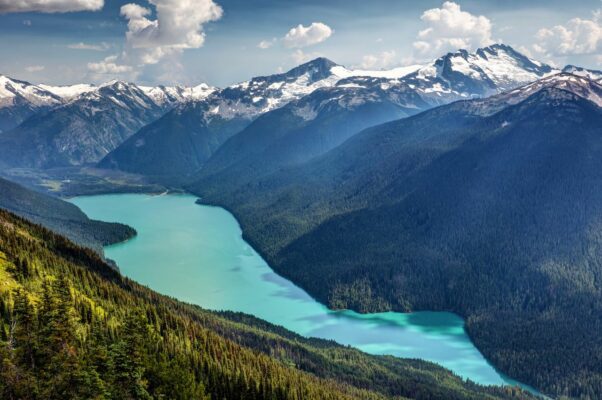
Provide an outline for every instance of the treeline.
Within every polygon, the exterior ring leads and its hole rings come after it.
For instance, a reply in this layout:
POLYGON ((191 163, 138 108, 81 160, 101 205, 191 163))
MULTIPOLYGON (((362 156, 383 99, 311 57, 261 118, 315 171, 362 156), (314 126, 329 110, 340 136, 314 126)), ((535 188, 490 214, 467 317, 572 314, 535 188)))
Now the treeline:
POLYGON ((358 399, 405 398, 434 399, 493 399, 530 397, 516 388, 482 387, 462 380, 443 368, 423 361, 371 356, 327 341, 302 338, 281 328, 242 314, 209 312, 159 295, 121 276, 104 263, 93 251, 76 246, 64 238, 0 210, 0 399, 358 399))

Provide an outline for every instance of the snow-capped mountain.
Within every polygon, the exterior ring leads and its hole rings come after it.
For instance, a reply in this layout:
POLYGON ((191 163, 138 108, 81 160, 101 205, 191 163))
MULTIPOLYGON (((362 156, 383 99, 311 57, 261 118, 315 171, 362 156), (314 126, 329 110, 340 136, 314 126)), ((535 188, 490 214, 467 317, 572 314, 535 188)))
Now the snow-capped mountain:
POLYGON ((448 54, 406 76, 401 79, 417 90, 427 101, 439 104, 447 103, 454 100, 488 96, 514 88, 560 71, 549 66, 529 58, 510 47, 502 44, 496 44, 491 46, 478 49, 472 53, 462 50, 448 54))
POLYGON ((576 75, 583 76, 588 78, 592 80, 602 81, 602 71, 596 70, 587 69, 580 67, 572 65, 566 65, 562 71, 576 75))
POLYGON ((37 85, 33 85, 27 82, 9 78, 9 77, 0 74, 0 104, 8 103, 9 100, 13 100, 19 98, 23 98, 33 105, 40 106, 56 105, 60 103, 60 97, 46 90, 42 87, 37 85))
POLYGON ((119 81, 113 81, 81 94, 74 99, 52 109, 52 112, 36 114, 15 128, 0 135, 0 157, 8 165, 13 166, 43 168, 71 166, 96 162, 120 144, 133 133, 142 127, 158 118, 164 113, 165 109, 159 106, 136 85, 119 81))
POLYGON ((591 79, 586 76, 573 74, 566 72, 562 72, 557 74, 549 76, 506 92, 487 98, 470 102, 466 102, 458 105, 474 115, 485 116, 491 115, 511 105, 517 104, 537 93, 546 90, 551 100, 556 97, 565 95, 576 96, 587 100, 602 108, 602 83, 591 79))
MULTIPOLYGON (((62 86, 57 86, 42 84, 37 85, 0 75, 0 132, 7 131, 17 126, 33 115, 78 99, 79 97, 97 93, 104 87, 112 85, 115 81, 105 83, 101 85, 81 84, 62 86)), ((138 86, 130 83, 128 85, 137 87, 149 97, 157 106, 168 110, 177 104, 192 100, 202 100, 217 89, 203 83, 194 87, 176 86, 138 86)))
MULTIPOLYGON (((179 85, 175 86, 167 86, 163 85, 155 86, 149 86, 135 85, 140 89, 160 107, 168 107, 189 100, 202 100, 215 91, 217 89, 204 83, 195 86, 189 87, 179 85)), ((110 81, 100 85, 84 84, 78 84, 66 86, 54 86, 42 84, 37 86, 59 97, 63 102, 72 100, 83 94, 97 91, 101 88, 112 84, 118 81, 110 81)))
POLYGON ((43 111, 63 103, 61 97, 39 86, 23 81, 16 80, 0 74, 0 133, 16 126, 35 113, 43 111))
POLYGON ((480 97, 484 97, 514 88, 560 71, 529 58, 506 45, 496 44, 470 53, 465 50, 449 53, 426 65, 415 65, 380 71, 372 71, 348 69, 325 58, 318 58, 282 74, 254 78, 215 92, 205 100, 212 104, 208 118, 215 114, 226 119, 243 116, 250 118, 260 115, 307 95, 317 89, 346 85, 350 88, 379 86, 383 90, 397 91, 400 86, 409 88, 421 96, 424 101, 432 105, 438 105, 461 99, 480 97))
MULTIPOLYGON (((52 135, 68 141, 71 145, 56 148, 57 153, 72 154, 66 157, 50 158, 43 165, 76 165, 94 162, 123 144, 124 148, 104 161, 101 166, 144 172, 148 166, 170 166, 174 157, 182 157, 179 170, 197 169, 231 136, 240 133, 257 118, 286 106, 290 115, 301 119, 290 126, 309 125, 314 119, 333 118, 359 110, 382 108, 385 112, 375 113, 369 120, 373 124, 413 114, 435 106, 458 100, 485 97, 504 92, 561 72, 525 56, 506 45, 497 44, 470 52, 463 50, 447 54, 426 65, 416 65, 380 71, 352 70, 324 58, 318 58, 283 73, 258 77, 220 89, 203 84, 195 87, 171 86, 142 86, 116 81, 97 86, 83 84, 64 87, 41 85, 15 84, 25 96, 29 117, 38 110, 30 104, 44 104, 45 108, 56 107, 56 112, 51 115, 39 115, 17 133, 3 136, 15 138, 24 131, 36 137, 43 137, 49 125, 53 126, 52 135), (67 133, 76 131, 75 136, 92 136, 82 146, 87 149, 78 154, 76 141, 68 140, 67 133), (141 127, 145 128, 126 142, 122 142, 141 127), (146 165, 140 167, 132 157, 146 165), (115 134, 106 131, 111 126, 115 134), (166 112, 165 117, 153 122, 166 112), (106 127, 100 124, 106 119, 106 127)), ((599 72, 568 66, 576 74, 595 78, 599 72)), ((0 93, 0 102, 8 97, 6 90, 0 93)), ((349 131, 338 138, 344 138, 353 133, 349 131)), ((33 139, 30 144, 23 142, 26 147, 35 145, 33 139)))
POLYGON ((301 65, 285 73, 258 77, 228 87, 216 92, 205 100, 211 105, 207 117, 219 116, 223 119, 242 118, 251 119, 259 115, 280 107, 291 101, 302 97, 321 87, 332 86, 343 77, 337 74, 336 64, 325 58, 319 58, 301 65))
POLYGON ((85 93, 91 92, 97 90, 97 86, 90 84, 79 84, 63 86, 54 86, 43 84, 41 84, 38 86, 52 93, 59 97, 64 101, 68 101, 73 99, 85 93))
MULTIPOLYGON (((211 105, 207 118, 218 116, 224 119, 241 117, 249 119, 281 107, 292 101, 297 100, 321 88, 335 87, 338 83, 351 78, 364 79, 371 84, 377 79, 382 79, 384 85, 390 85, 385 80, 396 81, 424 67, 420 65, 414 65, 410 66, 378 71, 348 69, 326 58, 320 57, 292 69, 285 73, 256 77, 248 81, 244 81, 215 92, 205 100, 211 105)), ((357 82, 348 84, 357 86, 357 82)))
POLYGON ((140 88, 148 96, 159 106, 163 107, 168 106, 172 106, 190 100, 203 100, 217 89, 204 83, 193 87, 175 86, 140 86, 140 88))
MULTIPOLYGON (((444 56, 427 65, 415 65, 379 71, 358 70, 348 69, 325 58, 319 58, 292 69, 285 73, 257 77, 220 90, 204 84, 193 87, 175 86, 138 86, 158 106, 167 109, 188 101, 207 101, 210 105, 206 118, 218 116, 222 119, 242 118, 251 119, 305 96, 319 88, 332 87, 341 80, 356 77, 383 79, 382 83, 394 87, 396 81, 402 81, 407 84, 431 104, 442 104, 462 98, 481 97, 493 94, 522 85, 558 71, 549 66, 530 59, 508 46, 499 44, 480 49, 472 53, 462 50, 444 56)), ((17 125, 37 111, 75 100, 79 97, 96 91, 110 83, 98 86, 87 84, 79 84, 68 86, 35 85, 0 76, 0 119, 0 129, 4 131, 17 125)), ((581 69, 579 73, 600 74, 600 72, 581 69)))
MULTIPOLYGON (((472 52, 460 51, 448 54, 427 65, 416 65, 384 71, 372 71, 348 69, 325 58, 318 58, 283 73, 258 77, 215 91, 202 100, 181 104, 162 118, 144 128, 103 160, 99 166, 155 175, 164 173, 172 176, 188 174, 201 167, 224 142, 230 149, 222 162, 212 162, 219 169, 261 145, 267 150, 279 136, 287 137, 294 130, 306 132, 331 132, 311 142, 301 156, 314 155, 329 149, 365 127, 414 114, 434 106, 462 99, 487 96, 531 82, 554 72, 553 68, 532 60, 504 45, 495 45, 472 52), (263 127, 244 129, 260 116, 263 127), (345 119, 355 121, 353 125, 346 124, 345 119), (337 131, 336 125, 347 127, 337 131)), ((299 156, 294 149, 290 153, 292 158, 299 156)))
POLYGON ((287 72, 273 75, 256 77, 220 90, 215 90, 201 100, 193 99, 176 107, 160 119, 142 129, 102 160, 99 166, 157 175, 162 173, 174 175, 192 172, 206 161, 226 140, 243 129, 259 116, 280 108, 292 101, 300 99, 318 89, 332 87, 343 78, 352 74, 348 70, 325 58, 319 58, 294 68, 287 72))

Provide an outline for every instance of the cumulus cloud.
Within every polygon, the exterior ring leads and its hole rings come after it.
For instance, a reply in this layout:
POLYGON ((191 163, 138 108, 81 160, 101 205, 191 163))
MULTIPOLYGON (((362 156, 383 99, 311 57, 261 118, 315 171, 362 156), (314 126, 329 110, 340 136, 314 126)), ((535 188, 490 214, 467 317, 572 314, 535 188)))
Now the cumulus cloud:
POLYGON ((301 24, 290 29, 288 33, 283 37, 283 42, 286 47, 293 48, 301 48, 317 44, 322 42, 329 38, 332 35, 333 31, 328 25, 320 22, 314 22, 306 27, 301 24))
POLYGON ((84 11, 99 11, 104 5, 104 0, 0 0, 0 14, 5 13, 28 12, 57 13, 84 11))
POLYGON ((103 61, 94 63, 95 62, 89 63, 87 65, 89 71, 95 74, 108 75, 117 75, 133 71, 132 67, 128 65, 121 65, 116 63, 118 58, 116 55, 111 55, 113 56, 106 57, 103 61))
POLYGON ((44 66, 38 65, 32 65, 34 66, 29 66, 25 68, 26 71, 31 73, 35 72, 39 72, 44 70, 45 68, 44 66))
POLYGON ((156 64, 163 60, 169 59, 172 66, 177 63, 177 56, 187 49, 193 49, 202 47, 205 40, 204 25, 209 22, 219 20, 223 14, 222 8, 212 0, 148 0, 149 4, 155 8, 156 19, 151 19, 152 9, 131 2, 120 7, 120 13, 127 21, 126 41, 124 51, 117 57, 111 57, 100 62, 88 64, 88 71, 97 74, 112 74, 127 73, 129 77, 136 76, 144 66, 156 64))
POLYGON ((79 42, 77 43, 70 44, 67 46, 69 49, 82 50, 105 51, 109 49, 109 47, 108 43, 104 42, 103 42, 99 44, 88 44, 83 42, 79 42))
POLYGON ((223 12, 222 8, 211 0, 149 0, 150 4, 154 5, 156 9, 157 19, 152 20, 148 18, 152 10, 133 3, 129 3, 121 7, 121 13, 128 21, 128 30, 126 34, 126 41, 129 48, 139 54, 140 61, 144 64, 154 64, 166 56, 187 49, 199 48, 204 44, 205 36, 203 25, 211 21, 215 21, 221 18, 223 12))
POLYGON ((364 69, 384 69, 388 68, 392 66, 397 63, 396 56, 396 52, 392 50, 390 51, 384 51, 379 54, 371 54, 363 56, 362 61, 360 67, 364 69))
POLYGON ((492 23, 486 16, 477 16, 462 10, 459 4, 451 1, 445 1, 440 8, 427 9, 422 15, 421 20, 428 26, 419 32, 413 46, 419 57, 432 57, 448 51, 453 51, 460 48, 470 50, 483 46, 491 45, 492 41, 492 23))
POLYGON ((563 25, 557 25, 550 28, 542 28, 535 34, 536 42, 533 47, 535 51, 550 56, 561 56, 581 54, 595 54, 602 51, 602 23, 601 11, 599 10, 593 13, 592 19, 573 18, 563 25))

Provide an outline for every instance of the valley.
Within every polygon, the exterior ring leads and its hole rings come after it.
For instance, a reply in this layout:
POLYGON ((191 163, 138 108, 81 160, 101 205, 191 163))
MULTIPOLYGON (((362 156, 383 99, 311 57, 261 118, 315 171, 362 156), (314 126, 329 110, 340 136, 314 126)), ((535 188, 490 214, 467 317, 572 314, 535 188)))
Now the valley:
MULTIPOLYGON (((405 398, 432 399, 529 398, 545 394, 555 398, 589 400, 602 397, 602 241, 598 230, 602 216, 602 72, 568 64, 564 68, 539 62, 504 44, 492 44, 476 49, 451 51, 423 64, 378 70, 348 68, 320 56, 290 69, 217 88, 203 83, 195 86, 148 86, 119 80, 93 85, 56 86, 30 83, 0 74, 0 190, 0 278, 0 347, 17 371, 26 371, 45 391, 53 392, 39 376, 48 373, 40 364, 26 364, 12 348, 12 320, 46 312, 38 297, 57 295, 56 304, 73 311, 80 336, 68 338, 88 379, 97 373, 110 398, 117 398, 114 340, 131 340, 129 305, 144 314, 162 352, 155 371, 151 354, 144 355, 144 380, 130 383, 160 398, 166 391, 165 375, 176 357, 183 367, 179 382, 193 398, 232 398, 244 393, 249 398, 405 398), (111 338, 94 343, 113 358, 89 359, 85 342, 92 331, 111 338), (243 348, 244 361, 231 351, 223 365, 213 345, 219 348, 243 348), (216 338, 214 342, 194 335, 201 331, 216 338), (266 381, 265 370, 275 371, 274 380, 266 381), (89 288, 90 281, 100 284, 104 292, 89 288), (58 270, 64 266, 74 276, 65 276, 58 270)), ((41 318, 35 340, 43 342, 44 322, 41 318)))
POLYGON ((464 332, 464 323, 458 316, 448 313, 421 313, 401 314, 397 313, 359 314, 352 311, 332 311, 314 300, 303 290, 274 273, 261 257, 242 238, 238 223, 223 209, 196 204, 194 196, 183 194, 153 196, 143 195, 111 195, 78 197, 71 200, 91 217, 105 221, 119 221, 135 228, 138 234, 131 240, 105 248, 107 257, 117 262, 124 275, 159 292, 207 309, 241 312, 255 316, 304 336, 332 340, 374 354, 384 354, 407 358, 417 358, 438 363, 464 378, 483 385, 513 385, 518 383, 499 374, 481 355, 464 332), (177 253, 177 262, 170 262, 177 253))

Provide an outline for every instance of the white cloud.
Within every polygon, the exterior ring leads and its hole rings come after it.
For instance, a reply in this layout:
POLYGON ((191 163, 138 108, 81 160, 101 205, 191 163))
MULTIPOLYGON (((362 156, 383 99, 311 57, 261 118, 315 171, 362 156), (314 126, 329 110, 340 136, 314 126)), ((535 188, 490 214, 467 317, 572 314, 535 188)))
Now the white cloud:
POLYGON ((360 67, 364 69, 385 69, 390 67, 397 62, 396 57, 396 52, 392 50, 390 51, 384 51, 379 54, 371 54, 363 56, 362 61, 360 67))
POLYGON ((270 40, 263 40, 258 43, 257 47, 261 49, 267 49, 273 46, 276 41, 276 39, 274 38, 270 40))
POLYGON ((83 11, 99 11, 104 5, 104 0, 0 0, 0 14, 4 13, 27 12, 57 13, 83 11))
POLYGON ((204 44, 205 36, 203 25, 208 22, 220 19, 223 13, 222 8, 211 0, 149 0, 150 4, 154 5, 156 9, 157 19, 147 19, 152 10, 133 3, 129 3, 121 7, 121 13, 128 21, 128 30, 126 34, 126 40, 129 51, 144 64, 155 64, 167 55, 179 53, 185 49, 199 48, 204 44))
POLYGON ((128 65, 121 65, 116 63, 118 57, 115 55, 107 57, 102 61, 95 63, 88 63, 87 66, 89 71, 95 74, 108 75, 117 75, 125 73, 132 72, 133 68, 128 65))
POLYGON ((492 25, 490 20, 484 16, 477 16, 462 10, 459 4, 451 1, 445 1, 440 8, 435 8, 427 10, 422 14, 421 19, 428 26, 419 32, 416 41, 412 44, 419 57, 432 57, 448 51, 453 51, 460 48, 469 50, 473 50, 477 47, 490 45, 493 41, 491 35, 492 25))
POLYGON ((26 71, 31 73, 35 72, 39 72, 44 70, 45 68, 44 66, 38 65, 32 65, 34 66, 29 66, 25 68, 26 71))
POLYGON ((67 46, 69 49, 82 50, 104 51, 108 50, 110 46, 109 47, 108 43, 103 42, 100 44, 89 44, 82 42, 78 42, 80 43, 74 43, 67 46))
POLYGON ((304 52, 300 49, 296 49, 291 55, 292 58, 296 64, 301 64, 309 61, 319 57, 321 56, 321 54, 317 52, 313 52, 307 53, 304 52))
POLYGON ((535 36, 537 42, 533 46, 534 50, 540 53, 550 56, 562 56, 580 54, 594 54, 602 52, 602 26, 601 9, 593 13, 592 19, 573 18, 563 25, 557 25, 550 28, 543 28, 539 30, 535 36))
POLYGON ((120 9, 121 15, 126 18, 127 24, 125 50, 116 57, 111 57, 100 62, 88 64, 88 70, 95 74, 124 74, 130 78, 135 77, 140 73, 140 69, 147 65, 154 65, 169 57, 170 65, 174 65, 178 62, 177 58, 184 50, 199 48, 203 46, 205 39, 204 25, 209 22, 219 20, 223 14, 222 8, 212 0, 148 0, 149 4, 155 7, 156 20, 148 18, 153 14, 151 9, 134 3, 125 4, 120 9))
POLYGON ((312 24, 306 27, 300 24, 296 27, 291 28, 287 34, 283 37, 283 42, 286 47, 293 48, 301 48, 317 44, 322 42, 329 38, 332 35, 333 31, 328 25, 320 22, 313 22, 312 24))

